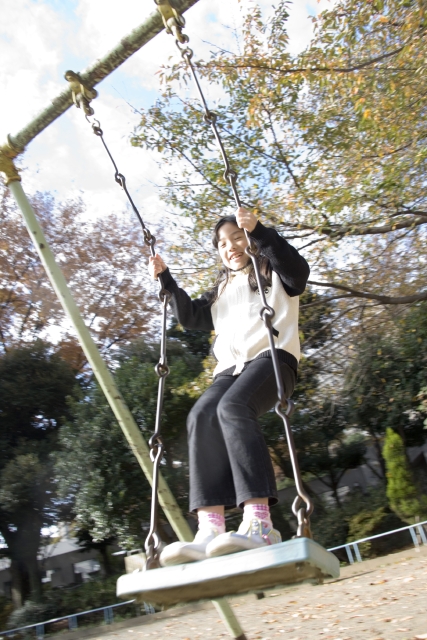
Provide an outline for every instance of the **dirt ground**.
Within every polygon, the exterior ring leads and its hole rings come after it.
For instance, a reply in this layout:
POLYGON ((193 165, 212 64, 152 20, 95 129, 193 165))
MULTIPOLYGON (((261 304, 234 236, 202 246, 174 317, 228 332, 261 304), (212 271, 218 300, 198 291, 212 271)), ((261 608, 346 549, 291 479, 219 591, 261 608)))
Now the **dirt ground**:
MULTIPOLYGON (((317 586, 306 585, 264 592, 266 597, 258 601, 253 594, 229 599, 248 640, 270 640, 277 638, 288 640, 427 640, 427 545, 418 551, 414 549, 342 568, 340 579, 317 586)), ((89 635, 96 640, 132 640, 153 639, 195 640, 201 638, 208 640, 231 637, 210 602, 171 610, 129 621, 127 627, 89 635)))

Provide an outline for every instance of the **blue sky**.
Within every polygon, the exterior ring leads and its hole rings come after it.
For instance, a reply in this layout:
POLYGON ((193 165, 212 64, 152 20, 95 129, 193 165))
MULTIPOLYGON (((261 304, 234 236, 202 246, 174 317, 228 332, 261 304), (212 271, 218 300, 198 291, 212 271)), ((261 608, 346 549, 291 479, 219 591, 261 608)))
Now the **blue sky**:
MULTIPOLYGON (((17 133, 65 87, 64 72, 68 69, 80 71, 102 57, 155 9, 154 0, 121 0, 119 4, 101 0, 15 0, 2 6, 2 20, 0 26, 0 55, 3 62, 0 72, 1 111, 0 124, 0 140, 4 140, 7 133, 17 133)), ((155 219, 164 211, 152 183, 162 183, 162 173, 152 154, 130 147, 128 137, 139 120, 127 103, 146 108, 154 102, 158 94, 158 81, 156 73, 161 64, 177 54, 173 38, 163 32, 125 63, 98 86, 99 97, 93 104, 121 170, 127 177, 129 187, 142 211, 155 219)), ((99 143, 79 110, 72 108, 31 143, 21 161, 25 168, 23 186, 29 193, 39 190, 51 191, 60 199, 82 196, 90 214, 100 214, 106 210, 121 211, 126 204, 123 195, 114 183, 110 166, 99 143)), ((236 0, 200 0, 186 15, 187 25, 186 29, 197 55, 206 55, 211 48, 210 41, 226 48, 234 47, 233 29, 239 30, 242 23, 242 7, 247 10, 253 0, 240 3, 236 0)), ((309 3, 298 0, 292 4, 289 28, 292 51, 303 48, 311 38, 312 24, 308 17, 328 6, 327 0, 309 3)), ((273 10, 273 1, 258 0, 266 15, 273 10)), ((209 98, 214 97, 216 89, 211 88, 206 91, 209 98)))

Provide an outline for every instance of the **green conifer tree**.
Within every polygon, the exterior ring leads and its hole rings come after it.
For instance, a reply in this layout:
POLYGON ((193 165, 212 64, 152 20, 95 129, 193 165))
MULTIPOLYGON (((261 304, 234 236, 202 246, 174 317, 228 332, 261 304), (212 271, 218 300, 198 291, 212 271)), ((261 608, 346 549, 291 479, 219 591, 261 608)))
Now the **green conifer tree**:
POLYGON ((391 509, 400 517, 410 523, 414 522, 415 517, 418 516, 422 519, 427 519, 427 496, 420 496, 408 465, 403 442, 399 434, 394 431, 390 428, 387 428, 383 450, 387 473, 387 496, 391 509))

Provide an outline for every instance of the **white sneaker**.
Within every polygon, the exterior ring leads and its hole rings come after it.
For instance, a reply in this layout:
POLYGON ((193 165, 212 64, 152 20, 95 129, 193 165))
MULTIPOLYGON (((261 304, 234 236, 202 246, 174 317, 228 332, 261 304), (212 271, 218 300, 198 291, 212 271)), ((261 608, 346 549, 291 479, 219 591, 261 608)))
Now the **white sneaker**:
POLYGON ((254 518, 250 520, 243 520, 237 532, 227 532, 216 537, 208 544, 205 555, 209 558, 267 546, 279 543, 282 541, 280 532, 273 528, 268 527, 260 519, 254 518))
POLYGON ((206 530, 199 530, 196 535, 193 542, 175 542, 165 547, 160 556, 160 563, 163 567, 177 565, 206 559, 206 551, 207 545, 219 535, 217 529, 213 528, 206 530))

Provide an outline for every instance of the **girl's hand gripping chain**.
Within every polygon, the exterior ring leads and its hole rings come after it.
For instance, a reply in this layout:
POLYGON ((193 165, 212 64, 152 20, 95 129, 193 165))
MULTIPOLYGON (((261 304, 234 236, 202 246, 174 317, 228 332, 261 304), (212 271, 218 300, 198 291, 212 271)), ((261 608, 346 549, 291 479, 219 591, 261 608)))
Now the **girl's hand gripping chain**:
POLYGON ((154 257, 150 256, 149 260, 148 269, 149 273, 153 279, 157 279, 158 275, 164 272, 167 268, 166 264, 158 253, 154 257))
POLYGON ((240 206, 236 211, 235 215, 237 224, 239 228, 247 230, 250 234, 254 230, 256 225, 258 221, 254 214, 248 210, 240 206))

